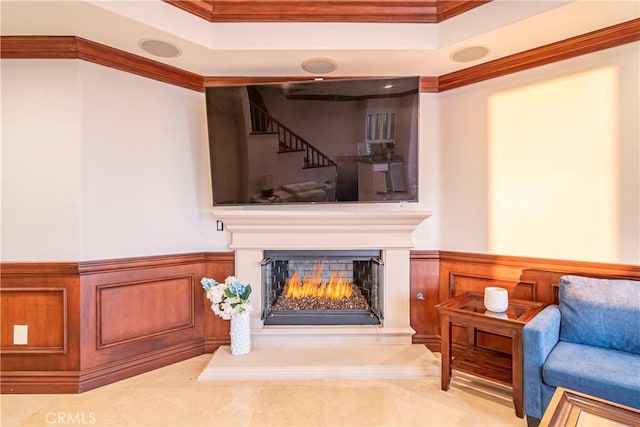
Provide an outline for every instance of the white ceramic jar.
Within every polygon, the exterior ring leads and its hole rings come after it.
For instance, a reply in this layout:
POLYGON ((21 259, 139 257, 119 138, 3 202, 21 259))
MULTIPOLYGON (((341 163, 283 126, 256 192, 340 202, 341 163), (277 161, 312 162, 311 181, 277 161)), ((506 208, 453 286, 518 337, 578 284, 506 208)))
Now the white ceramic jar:
POLYGON ((484 304, 487 310, 498 313, 505 312, 508 307, 508 293, 507 289, 502 288, 498 287, 486 287, 484 293, 484 304))

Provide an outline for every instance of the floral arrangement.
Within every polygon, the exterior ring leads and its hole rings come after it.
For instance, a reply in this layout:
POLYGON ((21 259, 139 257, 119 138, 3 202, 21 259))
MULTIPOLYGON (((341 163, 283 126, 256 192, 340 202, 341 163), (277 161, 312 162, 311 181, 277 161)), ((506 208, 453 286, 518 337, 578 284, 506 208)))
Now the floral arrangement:
POLYGON ((211 278, 203 277, 201 283, 206 292, 206 296, 212 303, 211 307, 212 311, 223 319, 228 320, 232 317, 252 310, 249 299, 252 290, 250 285, 241 283, 235 276, 228 276, 224 282, 220 283, 211 278))

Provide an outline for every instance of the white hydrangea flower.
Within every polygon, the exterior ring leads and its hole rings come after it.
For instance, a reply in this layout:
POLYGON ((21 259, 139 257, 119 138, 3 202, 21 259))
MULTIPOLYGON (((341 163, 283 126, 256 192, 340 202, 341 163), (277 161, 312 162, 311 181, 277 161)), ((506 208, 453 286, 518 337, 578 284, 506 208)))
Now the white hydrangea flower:
POLYGON ((228 276, 222 284, 210 278, 202 278, 201 283, 206 293, 207 298, 212 302, 211 308, 214 313, 227 321, 233 316, 253 310, 249 300, 249 296, 251 292, 251 286, 243 284, 234 276, 228 276))

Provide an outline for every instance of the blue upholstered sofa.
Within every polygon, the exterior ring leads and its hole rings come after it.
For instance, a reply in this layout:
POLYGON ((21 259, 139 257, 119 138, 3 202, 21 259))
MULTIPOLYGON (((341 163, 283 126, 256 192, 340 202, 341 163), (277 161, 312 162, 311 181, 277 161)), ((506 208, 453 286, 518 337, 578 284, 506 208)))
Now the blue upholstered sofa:
POLYGON ((560 386, 632 407, 640 409, 640 281, 600 279, 566 275, 561 278, 559 284, 559 305, 549 305, 526 325, 523 332, 524 360, 524 401, 528 424, 536 425, 547 407, 556 388, 560 386))

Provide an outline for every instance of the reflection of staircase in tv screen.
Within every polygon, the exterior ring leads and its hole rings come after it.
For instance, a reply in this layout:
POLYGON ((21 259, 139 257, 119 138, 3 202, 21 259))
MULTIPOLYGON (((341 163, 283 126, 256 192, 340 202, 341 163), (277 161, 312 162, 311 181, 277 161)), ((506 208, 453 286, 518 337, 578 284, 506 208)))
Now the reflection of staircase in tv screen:
POLYGON ((279 152, 294 152, 299 151, 304 153, 304 168, 329 167, 335 167, 336 163, 331 159, 306 140, 298 135, 289 128, 273 117, 264 109, 254 103, 250 103, 251 113, 252 133, 272 133, 278 135, 279 147, 279 152))
POLYGON ((254 147, 261 152, 254 161, 264 164, 272 164, 267 175, 254 176, 251 181, 258 180, 259 192, 251 196, 252 202, 257 203, 325 202, 335 201, 336 172, 336 162, 324 154, 272 116, 254 102, 250 103, 251 113, 252 132, 249 138, 262 138, 259 142, 249 144, 250 149, 254 147))

